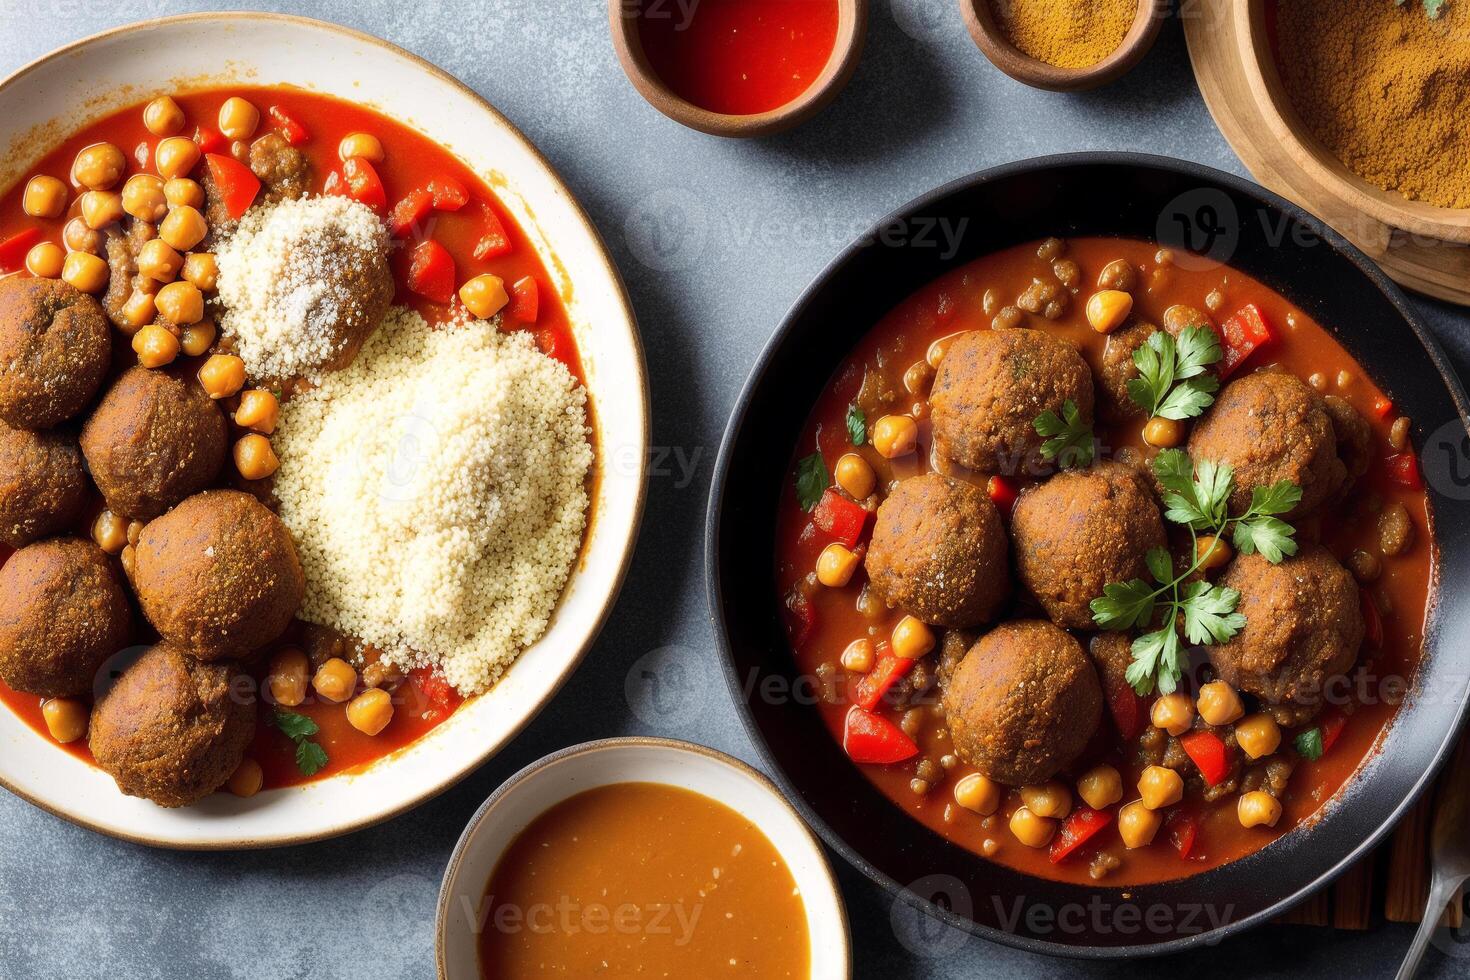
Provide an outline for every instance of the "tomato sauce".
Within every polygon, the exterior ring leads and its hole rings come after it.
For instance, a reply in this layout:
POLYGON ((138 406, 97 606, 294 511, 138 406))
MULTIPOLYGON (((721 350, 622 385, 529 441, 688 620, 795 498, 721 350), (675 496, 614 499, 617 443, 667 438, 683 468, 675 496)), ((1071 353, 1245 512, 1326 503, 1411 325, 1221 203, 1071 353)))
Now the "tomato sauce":
MULTIPOLYGON (((453 257, 455 285, 486 272, 501 277, 507 288, 527 278, 534 282, 537 299, 534 321, 518 321, 505 316, 505 329, 533 330, 541 351, 564 362, 580 382, 585 379, 564 306, 543 261, 524 232, 482 178, 439 145, 418 132, 367 107, 289 87, 244 87, 173 94, 188 121, 181 136, 194 136, 197 126, 214 130, 221 105, 231 96, 245 97, 262 111, 256 137, 283 126, 269 110, 276 107, 307 133, 298 147, 312 161, 312 193, 319 194, 342 169, 337 150, 343 137, 360 131, 379 138, 386 158, 373 166, 384 188, 389 210, 410 193, 447 178, 467 188, 469 201, 457 211, 434 210, 412 228, 395 253, 396 304, 412 306, 433 326, 450 320, 459 306, 435 303, 409 289, 406 255, 418 241, 433 239, 453 257), (511 245, 505 253, 476 259, 476 246, 492 230, 502 230, 511 245)), ((449 717, 464 700, 438 676, 422 669, 412 672, 394 691, 394 715, 386 729, 371 737, 348 724, 343 705, 317 699, 310 690, 307 703, 289 710, 310 717, 321 730, 311 738, 327 751, 328 765, 311 777, 296 768, 294 743, 268 723, 275 710, 261 698, 257 731, 249 755, 262 765, 266 789, 298 784, 362 768, 409 745, 449 717)), ((152 153, 159 140, 145 128, 141 104, 118 111, 78 131, 51 150, 0 196, 0 244, 34 228, 44 241, 60 243, 63 224, 80 212, 75 195, 67 214, 55 220, 31 218, 22 211, 21 200, 28 179, 46 173, 68 182, 73 159, 83 147, 106 140, 121 148, 128 157, 129 173, 152 172, 152 153)), ((0 681, 0 701, 48 740, 39 697, 14 691, 0 681)), ((258 686, 264 680, 270 655, 300 637, 301 623, 244 667, 258 686)), ((125 341, 114 344, 117 371, 134 361, 125 341)), ((143 624, 135 642, 145 645, 157 639, 137 612, 134 619, 143 624)), ((100 497, 76 533, 89 537, 91 521, 101 509, 100 497)), ((90 761, 85 739, 60 748, 90 761)), ((0 544, 0 565, 13 552, 0 544)))
POLYGON ((656 75, 678 95, 694 105, 713 112, 736 115, 758 114, 776 109, 799 97, 822 72, 835 46, 838 22, 838 0, 697 0, 693 3, 647 2, 639 12, 638 27, 640 43, 656 75))
MULTIPOLYGON (((1382 560, 1382 574, 1365 588, 1381 618, 1383 642, 1376 655, 1366 643, 1353 686, 1327 698, 1350 713, 1340 735, 1318 761, 1299 760, 1282 799, 1283 814, 1274 828, 1240 826, 1233 793, 1209 805, 1188 796, 1179 809, 1199 821, 1187 861, 1172 844, 1168 820, 1150 846, 1125 851, 1113 822, 1060 863, 1051 863, 1047 849, 1025 847, 1008 832, 1007 820, 1021 802, 1010 792, 998 813, 986 819, 954 804, 954 784, 974 770, 961 762, 922 796, 911 788, 916 761, 952 753, 941 725, 927 724, 918 739, 921 755, 902 764, 858 766, 875 787, 924 826, 971 851, 1025 873, 1082 884, 1097 883, 1089 867, 1102 854, 1120 862, 1100 879, 1106 885, 1142 884, 1175 879, 1239 859, 1309 821, 1371 755, 1410 683, 1420 655, 1435 566, 1428 501, 1422 487, 1405 486, 1393 476, 1387 435, 1397 413, 1360 364, 1317 322, 1274 290, 1237 270, 1198 260, 1159 265, 1151 243, 1107 238, 1069 239, 1065 256, 1080 265, 1079 293, 1057 321, 1031 316, 1026 324, 1075 342, 1096 373, 1105 339, 1089 327, 1082 307, 1104 265, 1122 257, 1141 275, 1134 311, 1156 325, 1169 305, 1184 304, 1205 310, 1207 294, 1218 289, 1225 299, 1218 320, 1247 304, 1256 304, 1274 331, 1273 343, 1255 352, 1233 377, 1264 367, 1279 367, 1305 380, 1316 374, 1325 378, 1325 393, 1344 397, 1373 427, 1373 463, 1345 503, 1295 521, 1298 542, 1320 541, 1341 561, 1356 549, 1377 547, 1376 511, 1394 502, 1405 505, 1417 532, 1407 552, 1382 560)), ((931 342, 967 330, 990 329, 991 316, 982 310, 989 289, 1007 305, 1050 268, 1032 242, 982 258, 927 285, 894 308, 873 327, 834 375, 805 424, 796 457, 820 450, 828 472, 851 447, 845 418, 868 370, 887 364, 900 392, 905 368, 924 359, 931 342)), ((776 581, 783 604, 796 592, 808 596, 812 615, 804 639, 794 630, 797 669, 802 675, 838 677, 839 694, 818 704, 826 726, 840 743, 850 699, 840 692, 848 680, 838 658, 855 638, 886 639, 903 613, 885 608, 875 620, 858 609, 866 577, 860 569, 846 588, 803 587, 829 539, 817 531, 790 491, 780 501, 776 581)), ((932 470, 926 396, 913 397, 920 422, 919 453, 887 461, 866 445, 861 452, 878 472, 878 486, 932 470)), ((1057 778, 1075 792, 1074 777, 1096 761, 1110 761, 1122 771, 1125 803, 1133 799, 1139 771, 1121 761, 1116 732, 1105 706, 1099 743, 1057 778)), ((1110 426, 1101 415, 1095 430, 1106 458, 1125 448, 1152 456, 1140 438, 1142 419, 1110 426)), ((1293 729, 1283 728, 1282 752, 1293 755, 1293 729)), ((1193 689, 1198 690, 1203 653, 1194 656, 1193 689)), ((897 724, 901 712, 880 703, 878 712, 897 724)), ((911 411, 902 399, 895 411, 911 411)))

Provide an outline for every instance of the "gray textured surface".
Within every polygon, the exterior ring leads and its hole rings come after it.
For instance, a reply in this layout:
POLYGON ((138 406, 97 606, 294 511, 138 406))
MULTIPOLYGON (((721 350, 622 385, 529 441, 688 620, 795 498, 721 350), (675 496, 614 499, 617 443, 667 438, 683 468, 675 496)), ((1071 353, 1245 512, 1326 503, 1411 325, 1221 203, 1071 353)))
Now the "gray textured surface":
MULTIPOLYGON (((652 371, 655 443, 668 451, 667 465, 653 476, 647 522, 621 603, 585 666, 522 738, 465 783, 407 817, 342 840, 264 853, 196 855, 154 851, 93 835, 0 793, 0 977, 430 977, 433 907, 442 866, 468 816, 498 783, 524 764, 566 744, 621 733, 655 733, 694 739, 755 760, 719 678, 700 572, 702 515, 721 429, 751 363, 788 305, 827 259, 873 218, 946 179, 994 164, 1049 152, 1096 148, 1147 150, 1242 172, 1199 99, 1176 24, 1138 72, 1102 92, 1070 97, 1027 90, 994 71, 971 43, 950 0, 875 0, 868 49, 852 85, 823 116, 792 134, 761 142, 724 142, 689 132, 665 120, 638 97, 615 64, 601 0, 415 0, 404 3, 335 0, 301 10, 383 36, 447 68, 493 101, 547 153, 603 231, 637 304, 652 371), (623 692, 631 666, 647 655, 697 664, 710 683, 693 708, 662 716, 623 692)), ((1157 971, 1198 976, 1385 975, 1408 943, 1405 927, 1383 927, 1361 934, 1272 926, 1195 955, 1158 964, 1085 965, 1037 958, 974 939, 952 937, 942 958, 915 957, 898 936, 913 936, 913 922, 892 923, 884 894, 842 865, 861 977, 1120 976, 1157 971)), ((118 24, 193 7, 164 0, 93 5, 36 0, 0 0, 0 76, 76 36, 118 24)), ((1470 363, 1470 318, 1444 305, 1417 304, 1462 365, 1470 363)), ((1430 951, 1427 976, 1464 975, 1470 960, 1430 951)))

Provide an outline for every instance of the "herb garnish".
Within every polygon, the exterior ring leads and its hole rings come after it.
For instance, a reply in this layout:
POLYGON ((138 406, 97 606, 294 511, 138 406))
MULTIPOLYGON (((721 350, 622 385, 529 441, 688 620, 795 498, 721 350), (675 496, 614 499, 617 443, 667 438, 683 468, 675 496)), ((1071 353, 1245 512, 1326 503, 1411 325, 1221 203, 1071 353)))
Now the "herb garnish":
POLYGON ((817 504, 830 483, 822 455, 819 451, 798 460, 796 469, 795 486, 798 502, 803 511, 811 511, 817 504))
POLYGON ((324 768, 328 761, 327 753, 318 743, 310 741, 310 737, 319 733, 319 726, 307 716, 277 709, 268 720, 296 744, 295 760, 299 771, 306 776, 312 776, 324 768))
MULTIPOLYGON (((1449 0, 1422 0, 1422 5, 1426 15, 1430 19, 1437 19, 1441 17, 1449 0)), ((1398 6, 1404 6, 1407 0, 1394 0, 1398 6)))
POLYGON ((1047 460, 1057 460, 1061 467, 1085 467, 1093 461, 1095 450, 1095 440, 1091 426, 1082 419, 1080 411, 1074 401, 1067 399, 1064 404, 1061 417, 1051 410, 1045 411, 1033 421, 1035 431, 1046 439, 1041 448, 1042 457, 1047 460))
POLYGON ((1324 751, 1322 731, 1318 728, 1314 727, 1298 734, 1294 740, 1294 745, 1297 751, 1301 756, 1309 761, 1314 761, 1320 758, 1324 751))
POLYGON ((867 428, 865 412, 854 402, 849 405, 846 417, 846 425, 850 442, 854 446, 862 446, 867 440, 867 428))
POLYGON ((1193 561, 1177 575, 1172 556, 1166 547, 1149 550, 1145 560, 1155 585, 1140 579, 1105 585, 1103 595, 1090 603, 1095 621, 1106 630, 1159 627, 1134 639, 1126 680, 1141 696, 1152 692, 1173 693, 1183 670, 1183 651, 1177 626, 1182 618, 1185 635, 1191 644, 1205 645, 1227 641, 1245 627, 1245 617, 1236 611, 1241 593, 1203 579, 1189 580, 1205 565, 1228 533, 1241 554, 1257 552, 1274 564, 1297 551, 1293 527, 1271 515, 1288 512, 1300 499, 1300 488, 1286 481, 1253 491, 1251 508, 1237 518, 1229 516, 1228 503, 1234 483, 1232 467, 1204 459, 1195 465, 1183 450, 1162 451, 1153 466, 1164 491, 1165 518, 1189 528, 1193 561), (1202 554, 1199 546, 1202 535, 1211 539, 1202 554))
POLYGON ((1183 330, 1177 340, 1165 331, 1154 332, 1132 355, 1140 377, 1129 380, 1126 386, 1130 397, 1150 417, 1183 420, 1199 416, 1212 402, 1220 384, 1218 378, 1206 370, 1224 355, 1215 332, 1208 327, 1192 326, 1183 330))

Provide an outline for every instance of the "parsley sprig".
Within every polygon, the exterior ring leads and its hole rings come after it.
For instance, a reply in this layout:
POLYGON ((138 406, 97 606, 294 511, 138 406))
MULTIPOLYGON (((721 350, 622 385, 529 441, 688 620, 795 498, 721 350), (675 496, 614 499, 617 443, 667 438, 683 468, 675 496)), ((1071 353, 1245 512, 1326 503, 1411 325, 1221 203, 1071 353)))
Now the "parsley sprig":
POLYGON ((309 717, 296 713, 277 709, 268 720, 296 744, 295 760, 299 771, 306 776, 312 776, 324 768, 328 761, 327 753, 318 743, 310 741, 310 737, 319 733, 319 726, 309 717))
POLYGON ((810 512, 820 500, 830 481, 821 452, 817 451, 798 460, 795 478, 795 488, 798 502, 803 511, 810 512))
MULTIPOLYGON (((1437 19, 1441 17, 1449 0, 1422 0, 1422 5, 1426 15, 1430 19, 1437 19)), ((1407 0, 1396 0, 1397 5, 1404 6, 1407 0)))
POLYGON ((1185 452, 1175 449, 1160 453, 1153 465, 1164 492, 1165 518, 1189 529, 1193 562, 1179 572, 1167 547, 1149 550, 1146 562, 1152 582, 1139 578, 1104 586, 1104 594, 1090 603, 1094 619, 1104 630, 1148 629, 1132 643, 1132 660, 1124 676, 1141 696, 1152 692, 1173 693, 1183 672, 1184 654, 1178 626, 1191 644, 1206 645, 1228 641, 1246 625, 1245 616, 1237 611, 1240 592, 1193 576, 1209 561, 1228 534, 1241 554, 1259 553, 1274 564, 1297 551, 1293 528, 1273 515, 1288 512, 1300 499, 1300 488, 1286 481, 1253 491, 1251 507, 1243 514, 1232 518, 1227 508, 1234 483, 1233 468, 1207 459, 1194 464, 1185 452), (1201 538, 1209 539, 1204 549, 1200 548, 1201 538))
POLYGON ((851 446, 862 446, 867 440, 867 428, 866 415, 863 409, 854 402, 849 405, 846 416, 846 426, 851 446))
POLYGON ((1045 411, 1033 421, 1034 430, 1046 440, 1041 447, 1042 457, 1047 460, 1055 460, 1064 468, 1088 466, 1095 456, 1095 440, 1092 428, 1083 418, 1075 402, 1069 399, 1064 402, 1061 416, 1051 410, 1045 411))
POLYGON ((1294 740, 1294 746, 1299 754, 1309 761, 1314 761, 1320 758, 1324 752, 1323 733, 1317 726, 1298 733, 1294 740))
POLYGON ((1192 326, 1183 330, 1177 340, 1165 331, 1156 331, 1132 355, 1140 376, 1127 381, 1129 397, 1151 417, 1181 420, 1197 417, 1212 403, 1220 381, 1208 368, 1222 359, 1223 353, 1215 331, 1205 326, 1192 326))

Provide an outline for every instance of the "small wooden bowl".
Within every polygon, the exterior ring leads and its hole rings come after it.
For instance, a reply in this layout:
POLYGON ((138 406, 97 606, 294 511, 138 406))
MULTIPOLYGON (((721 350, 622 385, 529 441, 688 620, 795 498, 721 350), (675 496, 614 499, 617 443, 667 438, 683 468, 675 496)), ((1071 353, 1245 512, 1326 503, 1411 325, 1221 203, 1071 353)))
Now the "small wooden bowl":
POLYGON ((1133 68, 1147 53, 1155 42, 1170 8, 1166 0, 1140 0, 1134 21, 1117 48, 1097 64, 1081 69, 1063 68, 1048 64, 1026 54, 1012 44, 994 18, 990 0, 959 0, 960 9, 973 40, 990 61, 1005 74, 1027 85, 1053 91, 1078 91, 1099 87, 1115 80, 1133 68))
POLYGON ((812 117, 827 105, 848 81, 855 70, 866 34, 869 0, 838 0, 839 18, 834 47, 823 70, 807 89, 787 104, 763 113, 741 115, 712 112, 690 103, 667 86, 654 71, 643 50, 636 22, 647 0, 609 0, 609 22, 616 52, 623 69, 637 90, 654 108, 683 125, 708 134, 725 137, 750 137, 768 135, 792 128, 812 117))

